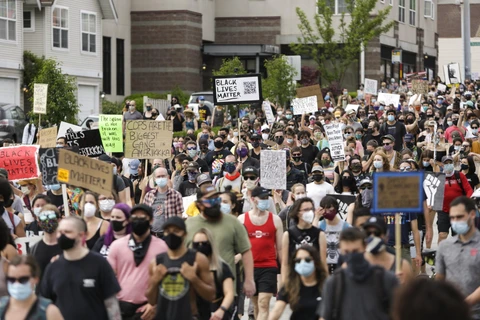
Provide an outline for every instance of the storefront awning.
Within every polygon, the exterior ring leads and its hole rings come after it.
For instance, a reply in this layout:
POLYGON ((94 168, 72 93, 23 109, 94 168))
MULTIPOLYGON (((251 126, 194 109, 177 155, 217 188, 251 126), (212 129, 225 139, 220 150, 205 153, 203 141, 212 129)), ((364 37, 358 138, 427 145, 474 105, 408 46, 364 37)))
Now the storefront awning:
POLYGON ((205 55, 216 56, 256 56, 257 54, 260 56, 269 56, 280 53, 280 47, 272 45, 252 44, 239 45, 219 44, 203 44, 203 52, 205 55))

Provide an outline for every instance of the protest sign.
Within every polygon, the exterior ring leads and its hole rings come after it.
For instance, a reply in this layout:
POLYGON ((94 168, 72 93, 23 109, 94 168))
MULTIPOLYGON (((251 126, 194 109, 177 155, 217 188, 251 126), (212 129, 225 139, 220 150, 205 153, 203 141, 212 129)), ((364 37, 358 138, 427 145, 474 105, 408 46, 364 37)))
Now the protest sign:
POLYGON ((444 189, 446 178, 444 173, 440 173, 426 172, 425 174, 425 178, 423 182, 423 188, 425 192, 426 198, 426 202, 427 206, 431 206, 435 211, 442 211, 444 194, 444 189))
POLYGON ((378 89, 378 81, 376 80, 365 78, 364 91, 365 94, 368 94, 377 95, 378 89))
POLYGON ((110 194, 113 186, 113 169, 111 164, 84 156, 75 153, 61 148, 59 150, 58 170, 57 179, 59 182, 90 190, 99 194, 105 195, 110 194))
POLYGON ((159 158, 164 159, 171 157, 172 147, 172 136, 173 126, 171 121, 130 120, 126 122, 125 147, 125 158, 144 159, 155 159, 159 158))
POLYGON ((396 108, 398 108, 399 103, 400 99, 400 95, 396 94, 379 93, 377 101, 381 102, 385 102, 385 106, 387 106, 391 104, 396 108))
POLYGON ((318 109, 317 96, 309 96, 311 97, 299 98, 293 99, 291 103, 293 108, 293 114, 295 115, 299 115, 311 113, 315 113, 318 109))
POLYGON ((323 95, 319 84, 311 86, 298 88, 296 90, 296 97, 299 98, 303 98, 312 96, 316 96, 317 98, 317 110, 318 110, 324 107, 324 102, 323 95))
POLYGON ((347 104, 347 106, 345 108, 345 113, 346 111, 347 115, 350 110, 354 110, 355 113, 357 113, 359 106, 360 105, 351 104, 347 104))
POLYGON ((412 80, 412 86, 411 91, 415 94, 427 94, 428 92, 428 81, 424 80, 412 80))
POLYGON ((342 131, 339 124, 326 124, 323 126, 330 146, 330 151, 333 161, 344 161, 345 157, 342 131))
POLYGON ((445 83, 448 85, 460 83, 462 82, 461 77, 460 68, 458 63, 451 63, 447 65, 444 65, 444 71, 445 83))
POLYGON ((22 146, 6 147, 0 148, 0 167, 5 168, 8 172, 9 180, 12 181, 36 178, 38 178, 40 173, 38 165, 38 153, 39 147, 36 145, 20 145, 22 146))
POLYGON ((42 185, 52 185, 58 183, 57 179, 58 159, 58 152, 59 148, 41 148, 39 152, 40 171, 42 175, 42 185))
POLYGON ((247 75, 221 76, 213 77, 213 92, 214 104, 218 104, 222 105, 229 104, 236 104, 247 103, 262 102, 261 76, 258 74, 249 74, 247 75))
POLYGON ((39 132, 39 143, 41 148, 47 148, 54 147, 56 146, 57 134, 57 127, 55 126, 50 128, 42 129, 39 132))
POLYGON ((41 235, 36 236, 15 238, 17 239, 14 240, 19 255, 25 255, 30 254, 32 247, 43 238, 41 235))
POLYGON ((271 105, 270 105, 269 101, 264 101, 262 104, 262 108, 265 114, 266 118, 268 124, 271 125, 275 122, 275 118, 273 114, 271 105))
POLYGON ((375 192, 371 211, 377 214, 384 213, 423 213, 423 188, 424 174, 421 170, 416 172, 378 172, 373 175, 373 183, 375 192))
POLYGON ((352 195, 329 194, 328 194, 327 195, 332 197, 336 199, 339 206, 338 211, 342 220, 346 220, 346 218, 348 210, 348 206, 356 200, 356 196, 352 195))
POLYGON ((283 150, 262 150, 260 158, 260 183, 262 187, 273 190, 277 189, 281 189, 285 190, 287 181, 286 180, 287 173, 286 170, 286 152, 283 150))
POLYGON ((453 100, 455 98, 456 90, 457 89, 455 85, 454 84, 451 88, 450 96, 453 100))
POLYGON ((445 92, 447 88, 448 87, 444 84, 440 83, 437 85, 437 90, 441 92, 445 92))
POLYGON ((33 112, 37 114, 46 114, 47 100, 48 88, 48 84, 43 84, 35 83, 34 86, 34 95, 33 112))
POLYGON ((99 115, 99 128, 103 145, 106 152, 123 152, 123 147, 122 124, 122 115, 99 115))
POLYGON ((3 147, 21 146, 23 144, 21 143, 5 143, 4 142, 3 147))
POLYGON ((69 128, 70 130, 74 132, 82 131, 82 127, 62 121, 60 124, 60 126, 58 128, 57 139, 60 137, 65 137, 66 134, 69 128))
POLYGON ((68 131, 65 135, 67 142, 67 146, 72 147, 77 147, 80 155, 91 157, 97 157, 105 153, 102 143, 99 130, 97 129, 95 130, 90 130, 75 132, 68 131))

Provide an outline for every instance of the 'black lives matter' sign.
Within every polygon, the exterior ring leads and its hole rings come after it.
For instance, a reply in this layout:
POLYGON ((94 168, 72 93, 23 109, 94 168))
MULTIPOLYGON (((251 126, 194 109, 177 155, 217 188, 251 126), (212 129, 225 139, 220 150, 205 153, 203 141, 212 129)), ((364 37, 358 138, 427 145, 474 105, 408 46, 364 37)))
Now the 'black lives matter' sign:
POLYGON ((214 104, 219 105, 232 104, 253 103, 262 101, 262 97, 261 78, 259 74, 249 74, 247 75, 221 76, 213 78, 214 87, 213 88, 214 104))

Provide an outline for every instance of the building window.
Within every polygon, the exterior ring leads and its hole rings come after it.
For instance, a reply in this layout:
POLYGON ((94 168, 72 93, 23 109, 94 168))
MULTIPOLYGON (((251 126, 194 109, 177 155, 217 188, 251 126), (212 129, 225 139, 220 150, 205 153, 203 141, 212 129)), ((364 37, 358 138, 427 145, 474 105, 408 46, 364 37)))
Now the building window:
POLYGON ((107 94, 111 94, 111 38, 109 37, 103 37, 103 91, 107 94))
POLYGON ((432 0, 425 0, 424 5, 424 16, 425 18, 429 18, 434 19, 434 5, 432 0))
POLYGON ((416 24, 416 0, 410 0, 409 20, 409 24, 413 26, 417 25, 416 24))
POLYGON ((393 6, 394 0, 389 0, 389 5, 392 6, 393 6))
POLYGON ((68 16, 68 9, 64 8, 56 7, 53 11, 52 19, 53 35, 53 47, 55 48, 68 49, 68 29, 69 25, 68 16))
POLYGON ((16 41, 16 0, 0 0, 0 39, 10 41, 16 41))
POLYGON ((405 0, 399 0, 399 19, 398 17, 399 22, 405 23, 405 0))
POLYGON ((35 13, 32 9, 32 11, 24 11, 23 14, 23 30, 26 32, 34 32, 35 30, 35 13))
POLYGON ((346 0, 327 0, 326 2, 327 6, 331 9, 333 14, 337 14, 348 13, 348 10, 346 0))
POLYGON ((125 93, 125 59, 124 42, 126 42, 122 39, 117 39, 116 42, 116 56, 117 60, 116 65, 116 69, 117 75, 116 73, 117 83, 117 95, 124 95, 125 93))
POLYGON ((82 12, 81 14, 82 18, 81 22, 82 26, 81 25, 82 43, 82 51, 85 52, 96 53, 96 14, 92 13, 88 13, 82 12))

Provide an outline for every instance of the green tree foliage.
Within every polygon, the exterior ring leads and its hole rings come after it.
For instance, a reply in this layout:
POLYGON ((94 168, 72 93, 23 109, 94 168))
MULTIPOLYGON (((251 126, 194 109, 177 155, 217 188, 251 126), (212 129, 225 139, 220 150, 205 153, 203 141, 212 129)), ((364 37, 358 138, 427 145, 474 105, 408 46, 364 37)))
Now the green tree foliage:
POLYGON ((345 0, 346 12, 337 17, 335 17, 331 5, 335 1, 327 0, 317 0, 318 13, 314 17, 314 24, 312 25, 303 11, 297 7, 296 12, 300 21, 299 28, 302 36, 298 38, 298 43, 291 45, 292 50, 298 54, 311 56, 317 64, 322 78, 330 82, 336 81, 341 83, 348 67, 359 58, 362 46, 366 47, 369 41, 388 31, 394 25, 393 21, 386 23, 391 7, 373 12, 378 0, 345 0))
POLYGON ((231 59, 223 59, 222 65, 221 66, 219 70, 212 70, 213 75, 216 76, 239 75, 242 75, 247 73, 247 72, 244 67, 243 63, 238 57, 234 57, 231 59))
POLYGON ((263 99, 269 99, 269 101, 278 103, 283 106, 296 95, 296 87, 293 81, 293 77, 297 74, 296 70, 287 62, 283 55, 281 55, 269 60, 265 60, 265 67, 267 71, 267 78, 262 80, 263 99))
POLYGON ((152 99, 162 99, 166 100, 170 93, 172 97, 177 96, 182 106, 187 106, 190 95, 184 91, 178 86, 175 86, 170 92, 166 93, 156 93, 148 92, 136 93, 126 97, 124 101, 129 100, 135 100, 137 108, 137 110, 143 110, 143 96, 147 96, 152 99))
POLYGON ((102 102, 102 109, 101 113, 103 114, 120 115, 122 114, 124 103, 122 102, 114 102, 103 99, 102 102))

